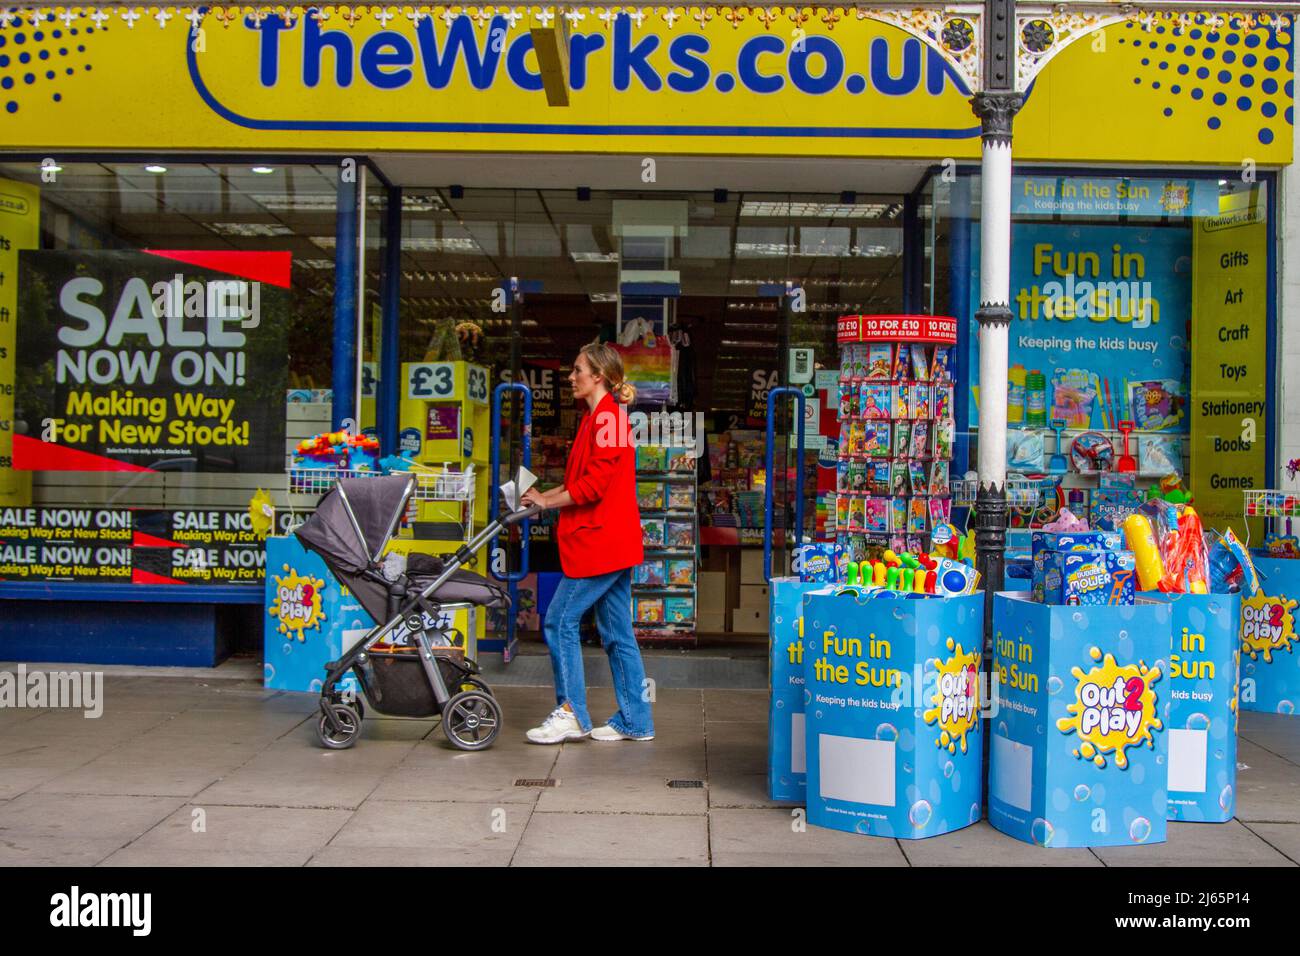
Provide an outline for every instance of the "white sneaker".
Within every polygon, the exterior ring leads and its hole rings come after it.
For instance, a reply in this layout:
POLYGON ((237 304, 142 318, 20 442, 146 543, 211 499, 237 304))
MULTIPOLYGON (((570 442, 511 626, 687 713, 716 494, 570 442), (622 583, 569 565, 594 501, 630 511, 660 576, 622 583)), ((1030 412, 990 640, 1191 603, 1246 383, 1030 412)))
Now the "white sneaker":
POLYGON ((559 707, 550 714, 541 726, 528 730, 525 735, 529 741, 536 744, 558 744, 570 739, 579 739, 588 736, 588 732, 583 731, 574 714, 564 707, 559 707))
POLYGON ((624 740, 649 741, 654 739, 654 733, 643 736, 636 736, 625 734, 607 724, 598 728, 593 729, 590 734, 591 739, 604 742, 624 740))

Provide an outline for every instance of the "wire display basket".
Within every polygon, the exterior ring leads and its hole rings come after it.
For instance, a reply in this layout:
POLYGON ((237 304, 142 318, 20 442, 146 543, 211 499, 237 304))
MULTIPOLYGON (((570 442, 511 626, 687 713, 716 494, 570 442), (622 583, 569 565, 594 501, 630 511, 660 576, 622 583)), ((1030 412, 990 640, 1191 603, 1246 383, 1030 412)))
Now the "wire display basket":
MULTIPOLYGON (((1010 507, 1025 508, 1036 507, 1042 502, 1042 493, 1039 481, 1027 479, 1008 479, 1006 483, 1007 502, 1010 507)), ((974 506, 979 482, 974 479, 954 479, 949 483, 954 505, 963 506, 974 506)))
MULTIPOLYGON (((452 470, 451 465, 427 466, 413 464, 409 471, 393 473, 413 475, 416 480, 406 518, 407 522, 415 520, 419 504, 425 502, 442 502, 457 503, 459 516, 457 522, 465 540, 470 540, 474 531, 474 513, 476 490, 475 471, 472 463, 463 470, 452 470)), ((383 473, 377 470, 336 468, 309 468, 290 464, 287 470, 288 493, 320 497, 332 489, 337 481, 343 479, 362 479, 382 477, 383 473)))
POLYGON ((1300 518, 1300 493, 1269 489, 1243 490, 1244 500, 1244 513, 1246 517, 1283 518, 1300 518))
POLYGON ((338 480, 345 479, 381 477, 382 473, 376 470, 368 470, 337 468, 309 468, 290 465, 288 469, 288 489, 291 494, 304 494, 319 497, 330 491, 338 480))

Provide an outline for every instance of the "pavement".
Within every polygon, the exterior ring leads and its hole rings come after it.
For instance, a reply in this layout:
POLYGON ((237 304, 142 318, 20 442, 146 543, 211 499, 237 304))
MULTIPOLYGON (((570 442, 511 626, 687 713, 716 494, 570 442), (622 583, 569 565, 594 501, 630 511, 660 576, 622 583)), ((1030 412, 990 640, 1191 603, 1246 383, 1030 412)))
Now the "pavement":
MULTIPOLYGON (((650 743, 581 741, 551 748, 527 744, 522 735, 554 707, 548 686, 498 686, 506 724, 494 748, 474 754, 453 750, 435 722, 366 717, 362 738, 351 751, 325 752, 315 740, 316 697, 264 690, 247 667, 178 676, 106 667, 104 715, 94 720, 70 710, 0 709, 0 865, 433 865, 946 866, 1295 866, 1300 859, 1300 724, 1295 717, 1242 714, 1237 818, 1228 824, 1171 824, 1167 844, 1095 851, 1039 848, 1008 839, 983 823, 943 836, 917 842, 802 827, 799 812, 765 799, 766 691, 759 689, 660 689, 656 701, 657 738, 650 743)), ((593 715, 601 720, 614 710, 611 691, 597 686, 590 691, 593 715)))

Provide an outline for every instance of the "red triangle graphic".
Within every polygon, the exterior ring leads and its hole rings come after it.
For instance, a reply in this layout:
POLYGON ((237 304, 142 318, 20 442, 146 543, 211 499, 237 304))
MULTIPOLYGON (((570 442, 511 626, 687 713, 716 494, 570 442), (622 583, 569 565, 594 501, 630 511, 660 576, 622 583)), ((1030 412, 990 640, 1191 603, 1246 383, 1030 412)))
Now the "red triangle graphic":
POLYGON ((132 579, 132 584, 158 584, 181 585, 186 583, 173 578, 138 569, 133 568, 132 579))
POLYGON ((132 547, 188 548, 189 546, 183 543, 179 543, 138 531, 135 531, 133 535, 132 547))
POLYGON ((13 439, 14 470, 39 471, 122 472, 153 473, 153 469, 133 465, 92 453, 34 439, 29 436, 14 434, 13 439))
POLYGON ((289 289, 292 252, 259 252, 216 250, 171 250, 145 249, 145 253, 182 262, 225 274, 262 282, 289 289))

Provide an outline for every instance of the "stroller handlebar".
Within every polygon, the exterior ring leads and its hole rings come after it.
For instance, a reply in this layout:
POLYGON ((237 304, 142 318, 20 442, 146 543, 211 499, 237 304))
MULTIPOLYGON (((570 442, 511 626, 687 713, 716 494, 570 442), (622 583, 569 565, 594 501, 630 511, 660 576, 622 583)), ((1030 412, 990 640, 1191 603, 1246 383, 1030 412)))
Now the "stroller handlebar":
POLYGON ((530 519, 544 512, 549 509, 539 505, 535 505, 524 509, 512 512, 502 516, 498 519, 500 524, 504 526, 510 526, 525 520, 530 519))

